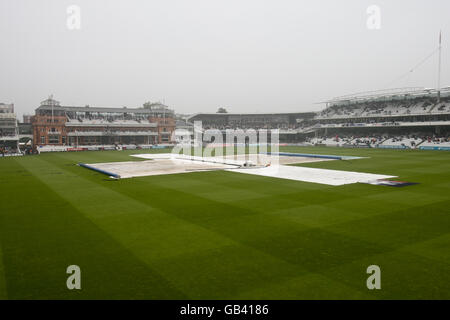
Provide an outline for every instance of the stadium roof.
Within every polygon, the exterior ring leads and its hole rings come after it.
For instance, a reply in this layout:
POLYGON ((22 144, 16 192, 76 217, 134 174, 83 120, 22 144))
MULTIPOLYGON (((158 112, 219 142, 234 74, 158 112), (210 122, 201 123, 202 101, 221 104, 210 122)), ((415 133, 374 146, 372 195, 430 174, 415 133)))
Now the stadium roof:
MULTIPOLYGON (((438 90, 433 88, 413 87, 407 87, 405 88, 398 88, 369 91, 346 95, 334 98, 330 100, 322 102, 320 103, 332 103, 359 102, 366 101, 383 99, 406 98, 412 98, 430 96, 437 96, 438 90)), ((440 88, 441 96, 450 96, 450 86, 440 88)))
POLYGON ((151 114, 157 111, 165 111, 172 114, 173 110, 167 109, 156 109, 134 108, 120 107, 116 108, 112 107, 93 107, 87 106, 83 107, 73 106, 60 106, 42 105, 35 110, 64 110, 70 112, 89 112, 112 113, 132 113, 151 114))
POLYGON ((159 102, 152 103, 150 102, 146 102, 143 107, 139 108, 117 107, 90 107, 89 105, 83 106, 61 106, 59 101, 54 100, 52 94, 49 98, 41 102, 39 107, 35 110, 63 110, 69 112, 88 112, 111 113, 131 113, 152 114, 156 112, 166 113, 174 113, 174 111, 170 109, 165 105, 159 102))
POLYGON ((267 116, 274 115, 288 115, 286 116, 295 115, 313 115, 317 113, 315 112, 291 112, 287 113, 197 113, 187 117, 187 121, 195 117, 196 116, 204 115, 209 116, 260 116, 269 115, 267 116))

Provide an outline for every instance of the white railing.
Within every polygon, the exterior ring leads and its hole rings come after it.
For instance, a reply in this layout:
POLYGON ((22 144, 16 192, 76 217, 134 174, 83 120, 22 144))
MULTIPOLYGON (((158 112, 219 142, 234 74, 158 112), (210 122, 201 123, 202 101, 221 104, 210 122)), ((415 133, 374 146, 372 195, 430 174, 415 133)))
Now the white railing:
POLYGON ((139 127, 146 128, 144 127, 153 128, 157 127, 157 123, 146 121, 141 121, 141 122, 129 120, 118 120, 110 122, 105 120, 82 120, 81 122, 75 119, 69 120, 71 121, 66 122, 66 126, 71 127, 139 127))
POLYGON ((19 136, 17 135, 3 135, 5 136, 0 136, 0 141, 14 141, 19 140, 19 136))
POLYGON ((158 134, 157 132, 151 131, 114 131, 110 132, 104 131, 79 131, 77 132, 70 132, 69 131, 68 136, 74 136, 72 137, 81 136, 79 137, 86 136, 157 136, 158 134))
POLYGON ((0 119, 9 119, 16 120, 16 114, 14 113, 0 113, 0 119))

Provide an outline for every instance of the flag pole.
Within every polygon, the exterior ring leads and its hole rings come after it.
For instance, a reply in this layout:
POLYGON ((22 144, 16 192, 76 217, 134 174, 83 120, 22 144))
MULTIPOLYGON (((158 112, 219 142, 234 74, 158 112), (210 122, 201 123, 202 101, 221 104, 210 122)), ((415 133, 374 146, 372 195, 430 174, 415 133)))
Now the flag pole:
POLYGON ((438 73, 438 79, 437 98, 437 102, 440 103, 441 101, 441 83, 440 85, 441 79, 441 54, 442 44, 441 46, 442 40, 442 33, 440 30, 439 39, 439 54, 438 73))

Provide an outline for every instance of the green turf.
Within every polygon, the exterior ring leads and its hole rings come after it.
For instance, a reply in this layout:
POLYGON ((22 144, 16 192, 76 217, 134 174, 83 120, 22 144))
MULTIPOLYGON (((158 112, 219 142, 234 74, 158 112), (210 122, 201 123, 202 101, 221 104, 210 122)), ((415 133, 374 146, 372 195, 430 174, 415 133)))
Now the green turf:
POLYGON ((129 155, 137 151, 115 151, 43 154, 39 156, 0 159, 0 299, 105 299, 234 299, 334 299, 338 298, 355 299, 450 299, 450 153, 435 151, 385 150, 284 147, 281 151, 361 156, 370 158, 347 161, 330 161, 303 165, 313 167, 396 175, 402 180, 420 184, 402 188, 357 184, 336 187, 220 171, 137 178, 114 181, 101 174, 76 166, 77 161, 86 163, 133 160, 129 155), (73 264, 80 265, 82 273, 82 291, 69 291, 66 287, 66 267, 73 264), (366 287, 366 268, 373 264, 380 265, 382 274, 382 290, 370 292, 366 287))

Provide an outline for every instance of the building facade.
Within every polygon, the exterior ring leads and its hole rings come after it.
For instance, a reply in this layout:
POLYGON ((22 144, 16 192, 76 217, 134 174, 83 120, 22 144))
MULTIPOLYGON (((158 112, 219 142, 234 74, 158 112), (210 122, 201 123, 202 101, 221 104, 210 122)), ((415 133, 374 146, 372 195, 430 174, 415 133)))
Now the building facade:
POLYGON ((31 124, 31 120, 32 116, 31 114, 24 114, 23 117, 23 123, 30 124, 31 124))
POLYGON ((141 108, 118 108, 61 106, 59 102, 51 97, 40 104, 31 120, 32 124, 34 147, 41 146, 70 146, 74 147, 89 146, 134 145, 148 145, 172 143, 172 134, 175 129, 175 119, 173 110, 160 103, 147 103, 141 108))
POLYGON ((3 153, 19 153, 19 145, 18 147, 19 139, 18 124, 16 116, 14 112, 14 104, 8 104, 0 103, 0 148, 3 153))

